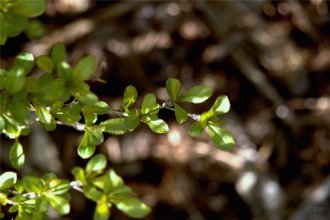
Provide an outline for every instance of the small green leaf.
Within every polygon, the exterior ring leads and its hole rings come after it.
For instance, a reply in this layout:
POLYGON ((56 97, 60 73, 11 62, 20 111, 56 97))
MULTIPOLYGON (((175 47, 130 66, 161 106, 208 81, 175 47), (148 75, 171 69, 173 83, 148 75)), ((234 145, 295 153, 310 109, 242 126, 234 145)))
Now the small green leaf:
POLYGON ((200 122, 194 122, 190 128, 189 132, 190 136, 195 137, 199 136, 200 135, 201 135, 204 130, 204 129, 201 124, 200 122))
POLYGON ((46 196, 47 200, 53 209, 63 215, 65 215, 69 213, 70 211, 70 205, 68 201, 62 197, 57 195, 51 194, 46 194, 46 196))
POLYGON ((94 112, 92 107, 90 106, 83 106, 82 108, 82 112, 84 116, 86 126, 87 125, 91 125, 95 123, 97 119, 97 114, 94 112))
POLYGON ((122 178, 118 175, 117 175, 115 171, 111 169, 112 170, 107 171, 105 175, 104 186, 104 192, 108 194, 118 189, 118 188, 122 188, 124 186, 124 182, 122 178))
POLYGON ((93 172, 101 172, 106 168, 107 162, 106 157, 102 154, 98 154, 96 155, 90 159, 86 166, 86 174, 88 175, 93 172))
POLYGON ((33 101, 36 114, 39 120, 45 127, 47 131, 50 131, 55 129, 56 127, 56 123, 54 118, 49 109, 47 109, 47 107, 42 105, 39 103, 35 101, 33 101))
POLYGON ((40 15, 45 12, 46 6, 45 0, 35 0, 31 1, 21 0, 17 0, 13 2, 12 7, 11 7, 14 12, 19 13, 28 17, 35 17, 40 15))
POLYGON ((0 28, 1 26, 0 31, 0 45, 4 45, 7 39, 7 29, 6 25, 5 16, 3 13, 0 13, 0 28))
POLYGON ((228 97, 223 95, 224 96, 219 96, 216 100, 214 104, 211 109, 213 111, 217 114, 222 114, 227 113, 230 109, 230 103, 228 97))
POLYGON ((61 195, 67 192, 70 188, 70 182, 68 180, 64 180, 55 178, 55 179, 50 180, 48 184, 51 190, 53 195, 61 195))
POLYGON ((7 189, 11 187, 16 183, 17 179, 17 174, 13 172, 6 172, 2 174, 1 173, 0 180, 0 191, 7 189))
POLYGON ((63 43, 56 43, 53 47, 51 53, 51 59, 54 65, 56 66, 65 60, 66 55, 66 51, 65 47, 63 43))
MULTIPOLYGON (((154 94, 150 93, 149 93, 144 97, 141 109, 142 114, 147 114, 157 109, 158 108, 158 104, 156 102, 156 98, 154 94)), ((157 112, 158 111, 155 111, 155 115, 157 112)))
POLYGON ((24 100, 20 100, 19 97, 13 97, 11 101, 8 104, 7 108, 8 112, 10 112, 12 119, 14 119, 17 125, 27 125, 29 122, 29 116, 28 103, 24 100))
POLYGON ((161 119, 156 119, 158 120, 152 120, 147 122, 148 125, 153 132, 161 134, 163 133, 167 133, 169 130, 169 128, 165 121, 161 119))
POLYGON ((5 125, 5 121, 3 117, 1 115, 0 118, 0 133, 2 133, 3 128, 4 130, 5 125))
POLYGON ((7 76, 6 84, 6 88, 9 94, 11 95, 17 93, 23 89, 25 81, 25 78, 24 73, 22 68, 14 68, 10 70, 7 76))
POLYGON ((76 180, 80 181, 82 184, 86 184, 86 180, 85 173, 84 169, 83 169, 80 167, 74 167, 71 171, 71 172, 74 176, 76 180))
POLYGON ((169 78, 168 80, 167 78, 166 85, 167 93, 168 93, 171 99, 172 100, 176 100, 177 96, 179 93, 181 89, 181 84, 179 80, 174 78, 169 78))
POLYGON ((174 104, 175 111, 175 115, 177 122, 181 124, 187 120, 188 118, 188 114, 180 105, 176 104, 174 104))
POLYGON ((17 138, 11 148, 10 153, 10 160, 13 167, 19 169, 24 165, 25 157, 23 150, 23 148, 21 144, 17 138))
POLYGON ((179 101, 186 102, 194 103, 196 104, 201 103, 207 100, 212 95, 212 91, 209 87, 202 85, 198 86, 196 86, 190 89, 186 92, 181 95, 177 98, 179 101))
POLYGON ((78 99, 82 104, 89 105, 94 105, 99 101, 97 96, 93 93, 91 92, 88 84, 84 83, 78 83, 71 86, 71 91, 74 97, 78 99))
MULTIPOLYGON (((7 205, 8 199, 6 194, 2 193, 0 193, 0 205, 4 206, 7 205)), ((1 220, 4 216, 1 217, 2 212, 1 214, 0 212, 0 218, 1 220)))
POLYGON ((102 197, 103 193, 94 186, 90 184, 88 184, 83 186, 83 192, 85 196, 89 199, 90 199, 95 202, 99 201, 102 197))
POLYGON ((34 20, 30 20, 28 25, 24 32, 28 37, 30 39, 38 39, 42 37, 46 34, 46 30, 45 27, 42 22, 36 19, 32 19, 34 20))
POLYGON ((110 208, 108 203, 107 200, 106 196, 103 196, 101 200, 97 202, 97 203, 93 217, 93 220, 108 220, 110 216, 110 208))
POLYGON ((35 206, 36 214, 35 212, 32 220, 41 220, 45 219, 48 209, 48 203, 46 197, 43 195, 39 195, 41 196, 37 198, 35 206))
POLYGON ((23 73, 21 74, 25 75, 31 71, 34 65, 34 59, 33 54, 25 52, 20 54, 16 57, 14 64, 14 68, 19 68, 23 73))
POLYGON ((76 67, 73 72, 73 80, 79 82, 81 82, 90 79, 91 76, 96 72, 97 68, 97 60, 95 56, 88 56, 79 61, 76 67))
POLYGON ((235 143, 235 141, 231 133, 219 127, 215 126, 211 124, 208 124, 208 126, 210 134, 212 141, 216 146, 222 150, 230 150, 234 147, 235 143))
POLYGON ((33 192, 37 193, 42 192, 42 191, 44 187, 42 182, 41 179, 38 178, 33 176, 25 176, 22 181, 23 181, 23 185, 25 190, 28 192, 33 192))
POLYGON ((128 86, 127 86, 124 92, 123 103, 124 106, 129 107, 134 104, 137 98, 137 91, 135 87, 130 85, 128 86))
POLYGON ((92 109, 98 114, 107 114, 109 111, 109 107, 107 103, 103 101, 97 101, 99 102, 95 103, 96 104, 92 106, 92 109))
POLYGON ((146 204, 142 202, 138 199, 134 198, 131 198, 127 197, 129 198, 124 198, 122 201, 115 203, 116 207, 123 212, 129 216, 133 218, 142 218, 149 214, 151 210, 146 204))
POLYGON ((47 100, 52 101, 58 100, 62 97, 65 90, 65 83, 64 81, 60 79, 58 79, 51 81, 47 86, 43 88, 45 90, 44 93, 43 97, 47 100))
POLYGON ((47 56, 45 55, 38 57, 36 63, 40 69, 44 70, 43 71, 51 73, 54 67, 52 60, 47 56))
POLYGON ((92 126, 86 127, 85 132, 83 138, 78 147, 78 155, 84 159, 91 157, 94 153, 97 145, 103 142, 103 128, 102 126, 94 125, 96 126, 92 126))
POLYGON ((101 123, 100 125, 104 126, 104 131, 111 134, 120 135, 133 130, 138 126, 140 121, 138 117, 134 116, 130 116, 123 118, 119 118, 109 119, 101 123))
POLYGON ((8 37, 14 37, 20 34, 28 25, 28 20, 25 16, 15 13, 7 13, 5 14, 6 24, 6 29, 8 37))
POLYGON ((60 62, 57 66, 57 73, 59 77, 60 78, 66 81, 72 80, 71 79, 73 74, 73 70, 70 65, 66 62, 60 62))

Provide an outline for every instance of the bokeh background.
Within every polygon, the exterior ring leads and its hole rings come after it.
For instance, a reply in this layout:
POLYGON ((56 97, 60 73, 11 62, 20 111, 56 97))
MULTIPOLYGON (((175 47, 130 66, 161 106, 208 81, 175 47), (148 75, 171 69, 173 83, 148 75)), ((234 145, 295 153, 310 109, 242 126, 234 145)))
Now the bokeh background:
MULTIPOLYGON (((45 36, 31 41, 24 34, 9 40, 1 49, 1 67, 9 67, 15 56, 22 51, 30 51, 36 56, 47 54, 54 43, 61 41, 67 46, 69 62, 76 63, 83 55, 94 54, 100 62, 97 74, 89 83, 96 94, 114 108, 120 105, 124 89, 129 85, 136 85, 140 97, 149 92, 155 92, 160 101, 166 99, 165 81, 169 76, 181 79, 184 90, 198 84, 206 84, 214 90, 214 97, 204 104, 185 106, 190 113, 200 113, 208 108, 218 95, 228 95, 232 105, 230 114, 221 118, 226 121, 225 128, 232 132, 237 142, 235 149, 229 152, 220 151, 213 146, 206 134, 196 138, 190 138, 188 132, 192 120, 178 126, 171 111, 161 110, 160 117, 169 121, 170 133, 163 135, 155 135, 145 126, 140 126, 135 132, 121 136, 106 136, 105 142, 96 149, 105 154, 111 165, 139 197, 152 207, 152 212, 146 219, 164 220, 173 219, 209 220, 214 219, 270 219, 321 220, 330 219, 330 14, 330 2, 323 0, 295 1, 202 1, 123 1, 49 0, 46 13, 38 19, 44 25, 45 36)), ((82 134, 70 127, 60 126, 54 131, 47 133, 37 125, 33 125, 31 135, 22 138, 29 160, 20 174, 33 173, 39 175, 51 171, 63 178, 73 179, 69 171, 75 166, 83 166, 87 163, 78 157, 76 150, 82 134)), ((72 210, 70 215, 61 217, 50 211, 49 219, 92 219, 94 204, 77 192, 72 192, 72 210)), ((9 141, 1 137, 1 171, 11 169, 8 159, 9 141)), ((111 220, 124 220, 128 218, 113 208, 111 220)))

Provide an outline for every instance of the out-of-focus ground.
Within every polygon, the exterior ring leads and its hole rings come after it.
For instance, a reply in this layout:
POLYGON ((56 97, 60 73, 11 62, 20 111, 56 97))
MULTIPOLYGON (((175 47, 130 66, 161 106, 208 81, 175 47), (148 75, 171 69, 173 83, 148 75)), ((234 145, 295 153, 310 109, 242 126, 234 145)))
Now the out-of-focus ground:
MULTIPOLYGON (((25 50, 33 52, 36 56, 48 53, 54 42, 63 41, 68 49, 68 60, 73 63, 86 54, 95 54, 100 61, 100 67, 95 79, 89 81, 93 91, 115 108, 120 105, 123 92, 127 84, 136 86, 141 97, 148 92, 154 91, 160 99, 166 100, 165 82, 168 77, 174 77, 183 81, 183 90, 198 84, 209 85, 214 91, 214 96, 209 102, 199 105, 185 105, 190 113, 199 113, 207 109, 218 95, 227 94, 232 104, 230 113, 222 119, 226 121, 225 127, 232 132, 237 142, 236 148, 229 152, 217 150, 206 135, 199 138, 190 138, 188 132, 191 121, 178 126, 172 112, 162 111, 159 116, 169 121, 170 133, 163 135, 155 135, 145 126, 141 126, 135 132, 121 136, 108 136, 98 150, 107 155, 111 165, 133 189, 136 194, 152 207, 152 213, 145 219, 190 219, 194 220, 229 219, 270 219, 321 220, 330 219, 330 17, 330 2, 321 0, 299 1, 146 1, 115 1, 56 0, 48 2, 47 13, 40 18, 48 32, 42 39, 30 41, 23 35, 10 40, 1 50, 1 67, 8 66, 19 52, 25 50)), ((24 139, 30 160, 22 172, 42 174, 51 171, 64 178, 72 179, 70 171, 76 165, 84 166, 85 162, 77 156, 76 149, 82 134, 68 127, 60 127, 48 134, 35 125, 30 136, 24 139)), ((51 212, 49 219, 92 219, 94 205, 77 192, 72 192, 72 213, 62 218, 51 212)), ((9 149, 2 143, 1 169, 10 169, 8 158, 4 156, 9 149)), ((123 220, 129 218, 112 208, 112 220, 123 220)))

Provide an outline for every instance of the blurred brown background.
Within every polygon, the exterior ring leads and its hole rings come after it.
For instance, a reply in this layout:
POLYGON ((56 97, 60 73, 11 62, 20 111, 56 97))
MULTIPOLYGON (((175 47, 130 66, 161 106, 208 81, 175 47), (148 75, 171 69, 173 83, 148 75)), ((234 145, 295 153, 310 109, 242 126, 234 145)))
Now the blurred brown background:
MULTIPOLYGON (((212 104, 217 95, 227 94, 232 104, 231 113, 222 118, 226 121, 225 127, 232 132, 237 142, 236 148, 230 152, 217 151, 206 135, 196 139, 189 137, 188 131, 191 121, 179 126, 175 121, 173 113, 165 110, 160 112, 160 117, 169 121, 170 133, 163 135, 154 135, 145 125, 141 126, 133 133, 120 136, 108 136, 98 150, 107 155, 111 165, 144 201, 152 207, 153 211, 146 219, 181 219, 203 220, 220 219, 270 219, 321 220, 330 219, 330 14, 330 2, 322 0, 296 1, 186 1, 117 1, 53 0, 48 2, 47 12, 39 18, 45 26, 47 33, 42 39, 30 41, 24 35, 11 39, 1 49, 1 67, 8 66, 20 51, 31 51, 37 56, 48 53, 54 42, 62 41, 67 45, 68 59, 72 64, 86 54, 96 55, 101 63, 95 79, 89 81, 93 91, 114 108, 120 105, 123 92, 127 84, 136 86, 141 97, 148 92, 155 92, 160 100, 166 100, 165 81, 169 76, 182 80, 184 90, 198 84, 209 85, 214 91, 214 95, 209 102, 199 105, 185 105, 190 113, 200 113, 212 104)), ((78 157, 76 149, 82 134, 69 127, 60 127, 48 134, 36 125, 30 136, 23 138, 30 160, 21 174, 32 173, 40 175, 50 171, 57 173, 60 177, 72 179, 70 171, 75 165, 84 166, 86 162, 78 157)), ((72 192, 72 211, 70 215, 62 217, 50 212, 49 219, 92 219, 94 205, 77 192, 72 192)), ((9 147, 1 147, 1 170, 10 169, 7 154, 9 147)), ((111 220, 123 220, 128 218, 113 208, 111 220)))

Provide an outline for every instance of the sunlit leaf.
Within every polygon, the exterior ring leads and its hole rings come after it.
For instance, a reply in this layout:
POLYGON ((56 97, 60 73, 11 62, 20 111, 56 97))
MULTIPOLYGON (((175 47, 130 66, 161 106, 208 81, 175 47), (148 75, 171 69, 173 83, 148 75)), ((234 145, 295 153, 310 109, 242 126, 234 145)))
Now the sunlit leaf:
POLYGON ((46 196, 47 200, 53 209, 63 215, 68 214, 70 211, 70 205, 68 201, 62 197, 57 195, 52 194, 48 193, 50 194, 46 194, 46 196))
POLYGON ((13 172, 3 172, 5 173, 1 174, 0 179, 0 191, 7 189, 11 187, 16 183, 17 179, 17 174, 13 172))
POLYGON ((230 109, 230 103, 228 97, 223 95, 224 96, 219 96, 216 100, 214 104, 211 109, 213 111, 217 114, 222 114, 227 113, 230 109))
POLYGON ((109 205, 105 196, 103 196, 101 200, 97 202, 97 203, 93 217, 93 220, 108 220, 110 216, 110 209, 109 205))
POLYGON ((106 157, 102 154, 98 154, 94 156, 93 156, 89 161, 86 166, 86 174, 88 175, 93 172, 101 172, 106 168, 107 162, 106 157))
POLYGON ((8 37, 14 37, 20 34, 24 29, 28 27, 28 19, 24 16, 20 14, 14 13, 7 13, 5 14, 6 24, 6 29, 8 37))
POLYGON ((169 130, 169 128, 165 121, 161 119, 156 119, 158 120, 152 120, 147 122, 148 125, 153 132, 161 134, 163 133, 167 133, 169 130))
POLYGON ((152 93, 147 94, 145 97, 144 97, 141 109, 142 114, 147 114, 153 111, 155 111, 155 115, 157 113, 156 109, 158 108, 158 104, 156 102, 156 98, 154 94, 152 93))
POLYGON ((104 191, 105 193, 109 193, 115 191, 115 190, 124 186, 124 182, 122 178, 118 175, 117 175, 115 171, 111 169, 112 170, 107 171, 105 175, 104 184, 104 191))
POLYGON ((193 87, 186 92, 181 95, 177 98, 179 101, 186 102, 194 103, 196 104, 201 103, 208 99, 212 95, 212 91, 209 87, 201 85, 199 86, 197 86, 193 87))
POLYGON ((130 116, 123 118, 119 118, 109 119, 105 121, 103 121, 100 125, 104 126, 104 131, 111 134, 120 135, 132 130, 133 130, 138 126, 140 121, 138 117, 134 116, 130 116))
POLYGON ((85 196, 89 199, 90 199, 95 202, 99 201, 102 197, 103 193, 94 186, 90 184, 88 184, 83 186, 83 192, 85 196))
POLYGON ((11 147, 10 154, 10 160, 13 167, 19 169, 24 165, 25 157, 23 150, 23 148, 20 142, 19 142, 17 138, 14 143, 11 147))
POLYGON ((129 216, 133 218, 142 218, 149 214, 151 210, 147 205, 138 199, 136 198, 130 198, 128 197, 117 203, 115 203, 116 207, 123 212, 129 216))
POLYGON ((212 141, 216 146, 222 150, 231 150, 234 146, 235 145, 235 141, 231 133, 217 126, 210 124, 208 124, 208 126, 210 134, 212 141))
POLYGON ((29 192, 34 192, 39 193, 37 192, 42 192, 44 186, 43 185, 41 179, 33 176, 25 176, 22 181, 23 181, 23 185, 25 190, 29 192))

